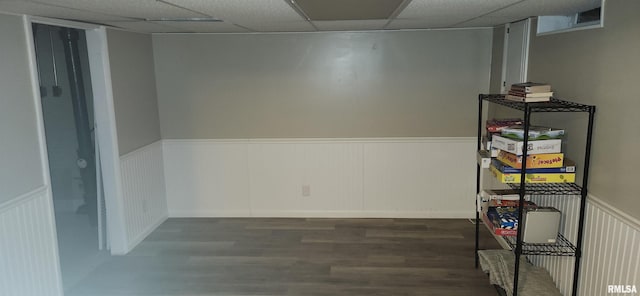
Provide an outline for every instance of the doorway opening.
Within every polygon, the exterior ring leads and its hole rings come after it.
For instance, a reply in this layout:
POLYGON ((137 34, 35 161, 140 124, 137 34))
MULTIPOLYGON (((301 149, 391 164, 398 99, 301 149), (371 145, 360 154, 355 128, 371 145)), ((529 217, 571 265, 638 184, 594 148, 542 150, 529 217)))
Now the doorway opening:
POLYGON ((91 77, 89 69, 89 61, 85 30, 34 23, 32 26, 42 109, 50 173, 61 269, 64 289, 68 290, 99 265, 109 258, 109 245, 106 224, 106 215, 97 140, 95 133, 95 123, 91 77))

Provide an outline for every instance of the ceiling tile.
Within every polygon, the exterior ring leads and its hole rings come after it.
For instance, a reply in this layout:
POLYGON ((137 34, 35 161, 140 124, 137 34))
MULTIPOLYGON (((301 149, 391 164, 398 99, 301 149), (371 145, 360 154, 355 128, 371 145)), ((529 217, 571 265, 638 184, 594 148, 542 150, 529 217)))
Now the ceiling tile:
POLYGON ((112 26, 128 30, 139 32, 150 33, 166 33, 185 32, 185 30, 168 26, 161 23, 157 23, 144 21, 129 21, 125 22, 108 22, 105 24, 112 26))
POLYGON ((433 16, 427 19, 396 19, 391 22, 385 29, 414 29, 437 28, 446 28, 450 27, 456 23, 463 20, 459 18, 453 18, 444 16, 438 17, 433 16))
POLYGON ((499 10, 487 15, 493 17, 504 17, 506 16, 518 19, 526 18, 531 16, 552 15, 567 15, 591 9, 600 6, 602 0, 566 0, 562 1, 552 0, 526 0, 503 9, 499 10))
MULTIPOLYGON (((97 23, 106 23, 131 30, 143 32, 291 32, 315 31, 314 27, 293 9, 286 0, 0 0, 0 11, 97 23), (138 21, 145 19, 207 17, 205 16, 220 18, 226 22, 209 23, 201 22, 167 22, 147 23, 138 21)), ((412 0, 397 18, 385 27, 386 21, 381 19, 376 20, 314 21, 314 26, 323 31, 348 30, 413 29, 459 27, 474 27, 493 26, 533 16, 546 15, 565 15, 594 8, 600 4, 602 0, 412 0)), ((339 5, 352 1, 384 1, 382 0, 307 0, 323 4, 329 2, 339 5)))
POLYGON ((423 19, 433 17, 451 16, 454 17, 477 17, 517 2, 522 0, 485 0, 481 1, 475 0, 412 0, 408 6, 398 15, 398 19, 423 19))
POLYGON ((317 31, 311 24, 311 23, 305 20, 298 20, 300 21, 278 22, 264 22, 259 24, 253 23, 242 23, 236 24, 245 27, 256 32, 302 32, 317 31))
POLYGON ((120 17, 118 16, 84 11, 72 8, 68 8, 37 3, 25 1, 8 1, 2 0, 0 3, 0 11, 5 11, 15 13, 54 18, 72 20, 91 22, 116 21, 126 21, 131 19, 120 17))
POLYGON ((66 0, 34 0, 34 2, 84 10, 113 15, 143 19, 176 18, 203 17, 204 15, 183 9, 155 0, 66 0))
POLYGON ((525 0, 517 3, 478 18, 475 18, 456 24, 455 27, 493 26, 518 21, 529 17, 545 15, 566 15, 591 9, 597 7, 601 4, 600 0, 567 0, 563 1, 551 0, 525 0))
POLYGON ((313 21, 313 23, 319 30, 326 31, 345 31, 368 30, 382 30, 389 20, 348 20, 346 21, 313 21))
POLYGON ((474 19, 460 23, 453 26, 458 28, 479 27, 493 27, 504 24, 517 21, 523 19, 516 17, 490 17, 486 16, 484 17, 474 18, 474 19))
POLYGON ((168 26, 182 30, 182 32, 193 33, 244 33, 249 31, 243 28, 237 26, 233 24, 225 22, 162 22, 162 24, 168 26))
POLYGON ((201 12, 228 22, 239 24, 256 26, 261 24, 272 23, 284 23, 305 20, 300 15, 283 0, 168 0, 166 1, 182 7, 201 12))
POLYGON ((343 20, 364 20, 387 19, 393 15, 393 14, 403 2, 403 0, 296 0, 296 3, 300 9, 304 11, 307 16, 312 20, 324 21, 343 20))

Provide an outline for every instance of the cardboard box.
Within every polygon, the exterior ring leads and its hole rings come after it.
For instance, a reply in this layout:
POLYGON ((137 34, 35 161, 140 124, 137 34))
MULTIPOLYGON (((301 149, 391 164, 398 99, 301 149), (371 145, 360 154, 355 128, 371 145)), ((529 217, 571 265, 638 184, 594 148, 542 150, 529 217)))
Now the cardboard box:
MULTIPOLYGON (((550 153, 561 153, 561 139, 551 139, 549 140, 544 140, 528 141, 528 145, 527 150, 528 155, 550 153)), ((492 141, 492 148, 496 148, 507 152, 512 153, 518 156, 523 154, 523 148, 524 142, 503 137, 499 136, 493 136, 492 141)))
MULTIPOLYGON (((492 200, 496 199, 503 200, 518 200, 520 199, 519 190, 515 189, 487 189, 483 190, 479 193, 481 197, 485 200, 492 200)), ((525 197, 530 197, 527 195, 525 195, 525 197)))
MULTIPOLYGON (((548 154, 536 154, 527 156, 526 165, 527 169, 536 168, 556 168, 563 167, 564 161, 564 153, 550 153, 548 154)), ((502 150, 500 150, 496 158, 501 162, 511 167, 518 169, 522 169, 522 156, 518 156, 512 153, 502 150)))
POLYGON ((492 160, 490 152, 485 150, 479 150, 477 156, 477 161, 481 168, 489 168, 492 160))
MULTIPOLYGON (((575 183, 575 173, 526 173, 525 176, 525 183, 575 183)), ((491 172, 498 181, 502 183, 520 183, 521 177, 521 173, 511 174, 507 174, 503 173, 498 169, 495 166, 491 165, 490 170, 491 172)))
POLYGON ((532 208, 526 209, 523 215, 523 242, 530 243, 556 243, 556 238, 557 240, 561 216, 561 212, 555 208, 549 207, 542 207, 535 209, 532 208))
MULTIPOLYGON (((506 200, 492 199, 494 200, 489 200, 487 206, 490 207, 518 207, 519 205, 519 200, 506 200)), ((538 206, 534 203, 529 201, 525 201, 524 208, 527 209, 531 208, 535 208, 538 206)))
POLYGON ((482 219, 488 229, 493 233, 500 236, 516 236, 517 234, 517 229, 508 229, 497 227, 490 218, 489 218, 487 213, 482 214, 482 219))
MULTIPOLYGON (((528 140, 539 140, 554 139, 558 139, 564 137, 565 131, 561 129, 554 129, 546 127, 534 126, 530 126, 528 140)), ((520 125, 518 126, 513 126, 505 128, 501 130, 501 136, 508 138, 519 140, 524 139, 524 128, 520 125)))
POLYGON ((500 133, 501 129, 514 125, 523 124, 523 120, 519 118, 506 118, 504 119, 491 119, 486 121, 486 130, 490 133, 500 133))
MULTIPOLYGON (((575 173, 576 171, 575 163, 569 159, 567 157, 564 161, 564 166, 560 167, 550 168, 531 168, 527 167, 526 172, 528 174, 533 174, 538 173, 536 174, 549 173, 575 173)), ((501 162, 497 159, 492 159, 491 164, 495 166, 499 170, 503 173, 508 174, 520 174, 522 170, 517 168, 514 168, 505 164, 501 162)))

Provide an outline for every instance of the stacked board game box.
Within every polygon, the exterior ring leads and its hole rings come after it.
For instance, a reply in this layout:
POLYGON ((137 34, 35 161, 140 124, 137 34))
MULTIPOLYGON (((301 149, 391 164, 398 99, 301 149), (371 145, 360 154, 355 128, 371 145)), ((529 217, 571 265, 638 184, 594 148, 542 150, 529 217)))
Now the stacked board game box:
MULTIPOLYGON (((562 129, 555 129, 547 127, 539 126, 530 126, 528 132, 528 140, 538 140, 559 139, 563 137, 565 131, 562 129)), ((514 125, 504 128, 500 130, 502 137, 518 140, 524 140, 524 130, 522 125, 514 125)))
MULTIPOLYGON (((561 139, 549 139, 547 140, 534 140, 528 141, 527 154, 531 155, 536 154, 557 153, 561 153, 561 139)), ((508 152, 519 156, 523 154, 524 140, 517 140, 501 136, 494 135, 492 138, 492 148, 494 148, 508 152)))
MULTIPOLYGON (((540 126, 530 126, 526 132, 521 119, 512 119, 495 119, 486 121, 486 134, 483 140, 483 148, 489 150, 482 153, 483 156, 479 164, 491 163, 487 166, 490 172, 502 183, 551 183, 570 183, 575 182, 576 164, 562 152, 562 142, 566 130, 540 126), (528 145, 523 145, 526 139, 528 145)), ((539 208, 535 203, 531 202, 528 194, 517 189, 484 189, 478 195, 478 209, 484 223, 493 234, 503 236, 516 236, 518 232, 518 212, 521 205, 525 213, 539 208)))
POLYGON ((487 212, 483 214, 483 218, 484 222, 494 234, 504 236, 517 236, 518 218, 518 213, 516 208, 510 208, 490 207, 487 212))
POLYGON ((527 135, 526 159, 523 159, 525 134, 522 120, 515 118, 510 119, 496 119, 488 120, 486 125, 487 137, 487 143, 486 147, 490 148, 492 160, 489 167, 492 174, 502 183, 521 183, 523 162, 526 167, 525 178, 525 183, 570 183, 575 182, 576 166, 574 162, 565 157, 562 151, 562 140, 566 130, 540 126, 530 126, 527 135))
POLYGON ((491 119, 486 121, 486 136, 483 137, 482 141, 484 149, 490 152, 491 157, 497 157, 499 150, 492 146, 492 139, 494 135, 501 135, 502 130, 511 126, 517 125, 521 125, 523 122, 523 120, 519 118, 508 118, 504 119, 491 119))
MULTIPOLYGON (((527 171, 525 175, 525 183, 571 183, 575 182, 575 173, 531 173, 527 171)), ((502 183, 521 183, 521 179, 522 177, 521 173, 506 173, 502 171, 493 164, 490 168, 493 175, 502 183)))
MULTIPOLYGON (((547 153, 545 154, 540 154, 528 155, 526 159, 526 166, 528 169, 541 168, 556 168, 563 165, 564 161, 564 153, 547 153)), ((518 169, 522 168, 523 157, 508 152, 503 150, 499 150, 496 156, 497 161, 498 160, 505 165, 518 169)))

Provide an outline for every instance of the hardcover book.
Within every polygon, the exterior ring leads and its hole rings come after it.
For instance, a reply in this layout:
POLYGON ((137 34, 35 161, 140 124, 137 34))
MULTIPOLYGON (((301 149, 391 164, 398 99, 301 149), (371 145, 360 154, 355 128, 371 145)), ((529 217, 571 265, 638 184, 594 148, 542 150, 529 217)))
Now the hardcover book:
POLYGON ((553 92, 549 91, 550 92, 537 92, 529 93, 517 90, 513 90, 513 89, 508 91, 508 94, 521 97, 528 97, 526 98, 535 97, 549 97, 553 96, 553 92))
POLYGON ((513 84, 511 85, 511 89, 521 91, 523 91, 527 93, 538 92, 550 92, 552 87, 548 84, 542 83, 529 82, 525 82, 523 83, 519 83, 513 84))
POLYGON ((543 102, 550 101, 550 96, 538 97, 524 97, 507 94, 505 97, 505 99, 518 102, 524 102, 528 103, 535 102, 543 102))

